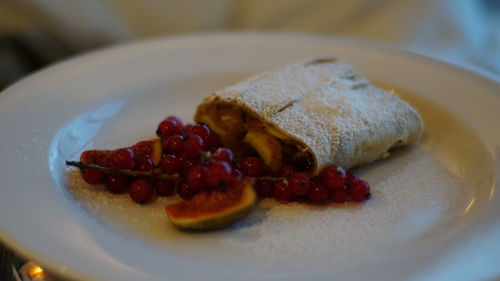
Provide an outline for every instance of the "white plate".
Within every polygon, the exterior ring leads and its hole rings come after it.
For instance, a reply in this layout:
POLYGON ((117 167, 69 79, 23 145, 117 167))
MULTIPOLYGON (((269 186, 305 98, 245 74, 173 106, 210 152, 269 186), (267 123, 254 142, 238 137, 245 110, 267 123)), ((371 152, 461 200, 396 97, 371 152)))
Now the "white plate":
POLYGON ((51 67, 35 74, 6 89, 0 96, 0 179, 0 239, 15 250, 40 262, 53 272, 73 280, 313 280, 483 280, 500 277, 500 211, 500 197, 496 192, 495 180, 499 173, 500 137, 498 126, 500 108, 499 83, 478 74, 415 54, 371 43, 315 36, 284 34, 217 34, 183 37, 130 44, 92 53, 51 67), (67 188, 64 160, 78 157, 79 152, 89 147, 110 148, 128 145, 153 135, 155 125, 169 113, 190 121, 196 105, 213 90, 227 86, 257 72, 313 56, 333 54, 351 64, 371 80, 383 86, 395 89, 422 111, 426 122, 426 135, 420 144, 396 152, 390 159, 359 169, 359 173, 373 184, 374 198, 365 204, 346 207, 310 208, 293 205, 276 205, 268 201, 249 219, 227 230, 211 233, 188 234, 179 232, 170 227, 161 213, 163 200, 144 208, 125 203, 126 198, 108 198, 98 191, 95 204, 78 203, 86 194, 67 188))

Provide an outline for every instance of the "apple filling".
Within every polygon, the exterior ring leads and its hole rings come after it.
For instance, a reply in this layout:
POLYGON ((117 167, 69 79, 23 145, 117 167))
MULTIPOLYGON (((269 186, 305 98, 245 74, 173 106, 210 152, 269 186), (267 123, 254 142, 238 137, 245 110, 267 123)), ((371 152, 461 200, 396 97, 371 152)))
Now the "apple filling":
POLYGON ((237 157, 243 157, 257 155, 261 158, 269 171, 274 174, 278 174, 285 163, 292 165, 295 169, 308 172, 313 168, 312 156, 303 145, 291 139, 286 135, 282 133, 270 124, 265 124, 259 121, 253 114, 246 111, 231 104, 218 103, 200 108, 196 116, 196 121, 206 124, 208 126, 221 137, 224 146, 231 148, 237 157))

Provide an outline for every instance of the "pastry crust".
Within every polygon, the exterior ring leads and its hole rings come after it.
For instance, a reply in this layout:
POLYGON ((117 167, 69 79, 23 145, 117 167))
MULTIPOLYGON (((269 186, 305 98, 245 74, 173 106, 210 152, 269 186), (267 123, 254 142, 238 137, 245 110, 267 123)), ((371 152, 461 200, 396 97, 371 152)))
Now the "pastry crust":
POLYGON ((261 124, 264 131, 284 144, 295 146, 294 153, 305 153, 312 161, 311 173, 316 174, 326 166, 333 163, 348 168, 367 163, 388 155, 388 150, 394 147, 408 144, 417 141, 423 132, 423 122, 418 112, 410 105, 395 95, 374 86, 347 64, 341 62, 334 58, 313 58, 303 62, 259 74, 231 87, 215 92, 203 101, 198 108, 195 117, 196 122, 212 123, 207 125, 214 127, 216 132, 228 135, 236 133, 243 134, 248 133, 243 126, 240 132, 232 131, 223 126, 225 122, 221 120, 215 120, 219 114, 217 110, 222 107, 236 110, 235 119, 243 118, 243 123, 236 122, 235 128, 239 128, 248 120, 257 120, 261 124))

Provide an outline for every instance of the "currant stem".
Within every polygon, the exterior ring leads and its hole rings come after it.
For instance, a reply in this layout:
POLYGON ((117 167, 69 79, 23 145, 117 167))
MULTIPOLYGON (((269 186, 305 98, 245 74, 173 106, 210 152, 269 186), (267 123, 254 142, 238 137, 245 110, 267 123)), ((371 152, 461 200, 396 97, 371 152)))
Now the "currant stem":
MULTIPOLYGON (((156 178, 170 180, 178 180, 184 178, 178 174, 159 174, 152 172, 146 172, 130 170, 122 170, 110 168, 92 164, 85 164, 79 161, 66 161, 66 165, 76 167, 80 169, 80 170, 89 169, 99 170, 105 173, 114 174, 121 174, 130 176, 135 177, 139 177, 139 176, 156 178)), ((280 177, 265 176, 261 177, 249 177, 255 180, 278 181, 283 181, 288 179, 285 177, 280 177)))
POLYGON ((145 172, 130 170, 122 170, 104 167, 98 165, 90 164, 85 164, 81 162, 75 161, 66 161, 67 166, 73 166, 78 168, 81 170, 86 169, 90 169, 99 170, 105 173, 116 174, 121 174, 136 177, 142 176, 145 177, 150 177, 169 180, 177 180, 183 178, 177 174, 157 174, 153 172, 145 172))

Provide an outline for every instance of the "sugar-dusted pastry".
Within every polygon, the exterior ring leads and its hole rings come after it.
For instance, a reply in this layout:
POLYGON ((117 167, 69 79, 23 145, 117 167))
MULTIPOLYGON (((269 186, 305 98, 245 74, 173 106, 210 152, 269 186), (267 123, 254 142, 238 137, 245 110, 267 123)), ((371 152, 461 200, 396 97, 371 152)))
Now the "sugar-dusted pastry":
POLYGON ((388 155, 388 149, 417 141, 423 132, 423 122, 418 112, 410 105, 395 95, 374 86, 351 67, 333 58, 314 58, 297 64, 262 73, 252 77, 245 81, 214 93, 204 100, 197 110, 195 120, 206 124, 221 136, 224 144, 242 156, 258 153, 270 171, 276 173, 280 171, 284 163, 290 163, 314 174, 326 166, 333 163, 346 168, 368 163, 388 155))

